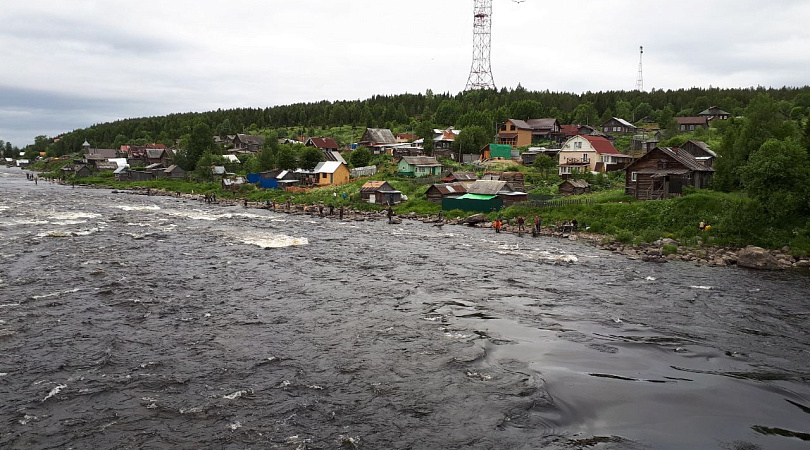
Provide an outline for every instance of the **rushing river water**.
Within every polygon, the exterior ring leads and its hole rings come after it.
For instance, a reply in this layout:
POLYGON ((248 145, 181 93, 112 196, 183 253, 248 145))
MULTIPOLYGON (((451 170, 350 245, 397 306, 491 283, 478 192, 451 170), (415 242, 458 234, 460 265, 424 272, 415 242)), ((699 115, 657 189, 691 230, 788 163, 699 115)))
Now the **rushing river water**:
POLYGON ((236 207, 226 208, 194 201, 29 182, 18 169, 0 170, 0 448, 201 448, 538 449, 797 449, 810 447, 810 339, 808 333, 810 278, 797 272, 757 272, 736 268, 707 268, 679 262, 660 264, 640 262, 574 242, 493 233, 488 230, 418 223, 349 222, 236 207))

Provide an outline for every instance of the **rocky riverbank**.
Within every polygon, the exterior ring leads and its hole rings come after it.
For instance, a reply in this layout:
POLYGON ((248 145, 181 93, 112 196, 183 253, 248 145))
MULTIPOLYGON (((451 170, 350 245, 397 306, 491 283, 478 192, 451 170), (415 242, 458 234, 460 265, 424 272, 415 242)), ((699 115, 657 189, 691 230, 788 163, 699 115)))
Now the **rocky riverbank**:
MULTIPOLYGON (((737 266, 763 270, 810 269, 810 257, 795 257, 789 253, 789 247, 778 250, 769 250, 753 246, 738 248, 708 246, 704 247, 687 247, 672 239, 661 239, 655 242, 634 245, 617 242, 610 236, 583 231, 559 232, 544 226, 538 235, 585 242, 596 247, 626 256, 631 259, 660 263, 675 261, 683 261, 706 266, 737 266)), ((331 209, 327 206, 316 204, 309 205, 299 204, 246 202, 242 199, 221 198, 214 201, 218 206, 270 209, 280 213, 317 216, 333 219, 352 221, 365 221, 388 220, 395 224, 401 224, 403 219, 432 223, 437 227, 447 225, 492 228, 492 224, 482 213, 465 218, 441 218, 436 215, 421 215, 413 213, 388 217, 387 211, 361 211, 348 207, 331 209)), ((136 189, 112 191, 133 194, 170 196, 202 202, 206 201, 204 195, 176 193, 152 189, 134 188, 136 189)), ((508 225, 503 228, 502 233, 518 234, 517 226, 508 225)), ((531 239, 533 233, 529 231, 520 233, 531 239)))

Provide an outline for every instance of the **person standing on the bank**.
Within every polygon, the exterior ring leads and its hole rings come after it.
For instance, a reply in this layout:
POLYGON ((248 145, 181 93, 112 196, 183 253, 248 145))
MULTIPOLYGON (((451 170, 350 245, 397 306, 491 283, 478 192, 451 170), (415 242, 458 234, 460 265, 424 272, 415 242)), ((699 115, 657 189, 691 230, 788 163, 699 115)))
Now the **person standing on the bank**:
POLYGON ((706 225, 704 220, 701 220, 699 224, 699 231, 701 232, 705 231, 705 229, 706 225))
POLYGON ((521 216, 520 215, 517 219, 518 227, 518 231, 519 233, 525 231, 524 227, 525 219, 521 216))

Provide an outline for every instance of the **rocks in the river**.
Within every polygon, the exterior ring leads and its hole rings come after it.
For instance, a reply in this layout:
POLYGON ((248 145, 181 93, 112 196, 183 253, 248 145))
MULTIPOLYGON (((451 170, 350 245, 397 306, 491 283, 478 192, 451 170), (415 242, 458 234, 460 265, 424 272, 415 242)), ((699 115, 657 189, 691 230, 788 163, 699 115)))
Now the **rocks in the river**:
POLYGON ((768 251, 762 248, 754 246, 748 246, 739 251, 737 257, 737 265, 745 267, 763 270, 774 270, 779 269, 781 265, 777 259, 768 251))
POLYGON ((472 226, 477 224, 479 223, 486 222, 487 220, 486 216, 483 214, 476 214, 466 218, 465 223, 472 226))

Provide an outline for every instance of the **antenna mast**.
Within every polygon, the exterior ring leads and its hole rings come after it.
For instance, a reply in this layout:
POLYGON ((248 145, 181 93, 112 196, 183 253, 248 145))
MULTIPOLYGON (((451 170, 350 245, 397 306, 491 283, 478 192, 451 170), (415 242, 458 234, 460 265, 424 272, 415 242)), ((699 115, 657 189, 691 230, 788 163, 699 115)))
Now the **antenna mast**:
POLYGON ((474 0, 473 52, 473 59, 470 73, 465 90, 466 91, 476 89, 496 89, 491 70, 490 56, 491 50, 491 28, 492 0, 474 0))
POLYGON ((640 91, 644 91, 643 83, 642 68, 643 46, 640 46, 640 54, 638 70, 638 77, 636 83, 636 90, 640 91))

